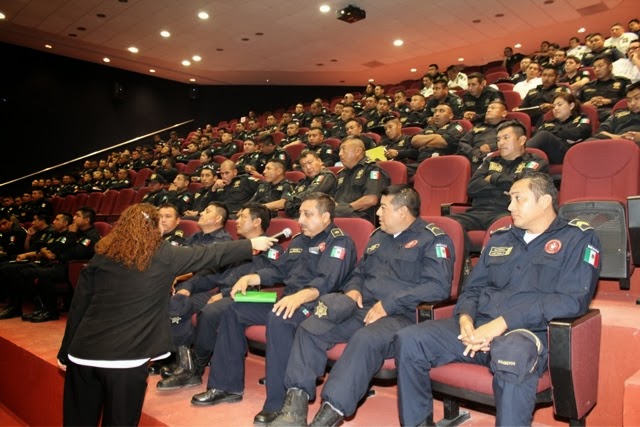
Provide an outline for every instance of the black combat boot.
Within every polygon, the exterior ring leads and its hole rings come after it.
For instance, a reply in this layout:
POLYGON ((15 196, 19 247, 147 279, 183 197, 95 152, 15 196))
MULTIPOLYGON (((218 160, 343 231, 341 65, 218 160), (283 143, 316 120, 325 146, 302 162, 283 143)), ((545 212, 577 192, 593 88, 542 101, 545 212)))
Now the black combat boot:
POLYGON ((334 427, 340 424, 344 420, 344 416, 337 412, 331 405, 326 402, 322 402, 321 408, 315 416, 310 426, 321 427, 334 427))
POLYGON ((304 390, 293 388, 288 390, 285 399, 284 405, 280 413, 269 425, 270 426, 278 427, 293 426, 307 426, 308 407, 309 395, 304 390))

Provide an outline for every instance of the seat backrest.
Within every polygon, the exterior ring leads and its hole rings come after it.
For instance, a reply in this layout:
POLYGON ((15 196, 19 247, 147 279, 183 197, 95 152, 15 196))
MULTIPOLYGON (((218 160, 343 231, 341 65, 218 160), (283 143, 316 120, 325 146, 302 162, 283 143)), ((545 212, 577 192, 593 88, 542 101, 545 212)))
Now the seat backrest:
POLYGON ((285 136, 286 135, 282 132, 278 131, 274 132, 271 135, 273 138, 276 145, 280 145, 280 143, 285 136))
POLYGON ((96 213, 100 210, 104 197, 104 193, 100 192, 92 192, 94 193, 90 193, 87 199, 85 206, 92 208, 96 213))
POLYGON ((481 246, 484 248, 490 239, 493 232, 498 229, 502 228, 507 227, 513 224, 513 221, 511 215, 506 215, 494 221, 488 228, 481 246))
POLYGON ((609 200, 614 199, 626 204, 626 197, 640 194, 640 149, 633 141, 622 139, 614 139, 612 140, 597 140, 580 143, 573 147, 568 151, 563 164, 563 174, 559 199, 561 205, 569 201, 582 198, 596 199, 603 198, 609 200))
POLYGON ((136 181, 137 173, 138 172, 133 169, 127 169, 127 173, 129 181, 132 183, 133 183, 136 181))
POLYGON ((392 161, 381 161, 377 162, 378 166, 387 172, 390 178, 392 185, 406 184, 408 179, 407 174, 407 170, 406 165, 400 162, 391 160, 392 161))
POLYGON ((628 108, 628 104, 627 99, 622 99, 616 103, 612 108, 611 112, 612 114, 616 111, 620 109, 624 109, 628 108))
POLYGON ((422 128, 415 126, 411 126, 407 127, 403 127, 401 130, 402 134, 405 135, 412 136, 420 133, 424 130, 422 128))
POLYGON ((323 143, 327 144, 332 147, 332 148, 334 151, 338 151, 340 146, 341 140, 337 138, 328 138, 324 140, 323 143))
POLYGON ((77 194, 72 205, 70 205, 68 213, 75 214, 79 207, 86 206, 89 195, 88 193, 81 193, 77 194))
POLYGON ((450 155, 446 156, 431 157, 421 163, 416 172, 414 180, 414 187, 421 197, 421 205, 420 214, 435 216, 440 215, 441 204, 446 203, 465 203, 467 200, 467 186, 470 180, 470 162, 466 157, 457 155, 450 155))
POLYGON ((186 238, 200 231, 200 229, 197 223, 197 222, 198 221, 181 219, 180 223, 178 225, 178 229, 182 230, 184 233, 184 237, 186 238))
POLYGON ((511 90, 504 90, 502 92, 504 96, 508 111, 512 111, 515 108, 520 106, 522 101, 520 94, 518 92, 511 90))
POLYGON ((292 237, 300 233, 300 228, 298 223, 295 219, 277 217, 272 219, 270 225, 265 233, 269 236, 272 236, 278 233, 287 228, 291 229, 292 233, 291 238, 284 238, 284 237, 279 240, 279 244, 286 250, 287 249, 292 237))
POLYGON ((146 194, 150 191, 149 187, 142 187, 137 190, 135 195, 134 198, 133 203, 141 203, 142 200, 146 194))
POLYGON ((101 204, 99 210, 96 211, 96 214, 103 217, 111 214, 114 205, 119 194, 119 190, 109 190, 104 193, 104 196, 101 204))
POLYGON ((225 229, 231 236, 233 240, 237 240, 238 239, 237 228, 237 221, 232 219, 228 219, 225 224, 225 229))
POLYGON ((508 72, 504 71, 494 71, 496 72, 491 72, 486 74, 485 79, 486 77, 487 84, 494 84, 497 80, 502 79, 506 79, 510 78, 508 72))
POLYGON ((336 225, 345 233, 351 237, 354 240, 359 260, 362 256, 367 246, 371 234, 375 229, 372 223, 362 218, 335 218, 334 221, 336 225))
POLYGON ((473 125, 469 120, 463 119, 457 119, 451 121, 461 125, 465 133, 470 131, 473 127, 473 125))
POLYGON ((599 119, 598 112, 597 108, 591 105, 587 104, 581 104, 581 111, 585 114, 589 116, 590 121, 592 129, 592 134, 596 134, 600 124, 599 119))
POLYGON ((511 111, 507 113, 506 118, 508 120, 517 120, 525 126, 527 139, 531 137, 532 130, 531 119, 529 115, 525 113, 521 112, 513 112, 511 111))
POLYGON ((288 152, 291 158, 292 162, 294 162, 298 160, 301 152, 307 147, 306 144, 300 143, 295 143, 287 145, 284 149, 284 150, 288 152))
POLYGON ((234 163, 238 161, 239 159, 244 153, 240 152, 238 153, 234 153, 230 158, 230 160, 234 162, 234 163))
POLYGON ((67 195, 63 200, 57 213, 64 212, 70 213, 74 214, 76 212, 72 212, 77 203, 75 203, 77 196, 75 195, 67 195))
POLYGON ((305 178, 305 174, 303 172, 295 170, 296 171, 286 171, 285 174, 285 179, 286 179, 292 183, 296 183, 300 181, 305 178))
POLYGON ((201 163, 201 161, 196 159, 197 160, 190 160, 186 165, 183 171, 183 173, 190 174, 188 175, 193 175, 198 168, 200 167, 201 163))
POLYGON ((500 83, 495 83, 499 90, 502 91, 509 90, 513 90, 513 89, 515 85, 512 83, 502 82, 498 82, 500 83))
POLYGON ((371 132, 365 132, 361 134, 367 136, 370 138, 374 141, 376 145, 379 145, 381 140, 381 135, 371 132))
POLYGON ((190 182, 188 186, 188 192, 192 193, 192 194, 198 191, 203 187, 202 183, 198 182, 190 182))
POLYGON ((111 211, 111 215, 120 215, 127 207, 133 203, 135 195, 136 195, 136 191, 131 188, 126 188, 119 191, 118 196, 113 207, 111 211))
POLYGON ((464 231, 460 223, 448 217, 436 216, 422 216, 422 218, 425 222, 434 224, 445 232, 451 239, 454 246, 455 260, 453 267, 453 278, 451 292, 451 298, 457 298, 461 289, 461 282, 465 258, 464 241, 464 231))
POLYGON ((112 229, 112 225, 106 222, 99 221, 95 221, 97 222, 94 222, 94 226, 100 235, 101 237, 105 237, 112 229))
POLYGON ((149 168, 141 168, 137 173, 135 181, 133 183, 133 187, 136 188, 146 187, 146 182, 149 178, 153 171, 149 168))

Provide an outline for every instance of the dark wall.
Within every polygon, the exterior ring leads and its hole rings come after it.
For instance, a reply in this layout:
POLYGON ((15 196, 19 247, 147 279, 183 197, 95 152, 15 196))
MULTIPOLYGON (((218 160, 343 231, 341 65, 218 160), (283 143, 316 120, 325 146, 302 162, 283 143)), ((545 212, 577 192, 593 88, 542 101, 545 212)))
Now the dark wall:
MULTIPOLYGON (((117 69, 109 66, 89 63, 38 51, 0 43, 0 55, 3 59, 3 78, 0 82, 0 127, 3 137, 2 145, 7 147, 0 169, 0 184, 177 123, 193 119, 195 123, 177 130, 182 137, 197 127, 245 115, 250 110, 260 112, 289 106, 298 102, 307 102, 317 97, 329 99, 360 88, 344 87, 256 86, 198 86, 197 99, 191 99, 189 85, 117 69), (124 91, 116 96, 115 85, 119 85, 124 91)), ((13 194, 30 186, 31 178, 12 184, 0 187, 0 194, 13 194)), ((54 170, 46 174, 57 174, 63 170, 54 170)))

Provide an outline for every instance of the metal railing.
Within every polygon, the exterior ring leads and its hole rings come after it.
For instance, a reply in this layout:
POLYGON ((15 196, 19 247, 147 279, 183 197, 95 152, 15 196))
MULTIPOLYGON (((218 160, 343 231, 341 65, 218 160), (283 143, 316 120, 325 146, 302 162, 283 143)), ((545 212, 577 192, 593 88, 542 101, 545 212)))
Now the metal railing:
POLYGON ((59 168, 97 155, 117 148, 131 144, 143 139, 150 137, 159 133, 178 128, 194 121, 194 119, 186 121, 169 126, 134 138, 87 154, 67 161, 23 176, 0 184, 0 187, 6 186, 25 179, 40 175, 59 168))

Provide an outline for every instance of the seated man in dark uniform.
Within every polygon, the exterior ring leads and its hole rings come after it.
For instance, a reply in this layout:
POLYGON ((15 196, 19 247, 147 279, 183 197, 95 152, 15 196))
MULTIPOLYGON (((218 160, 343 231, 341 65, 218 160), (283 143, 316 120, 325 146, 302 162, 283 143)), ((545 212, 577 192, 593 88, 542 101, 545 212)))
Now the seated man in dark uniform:
POLYGON ((533 89, 529 90, 518 108, 512 111, 522 111, 530 116, 532 127, 537 127, 542 123, 544 114, 553 108, 553 100, 556 94, 560 92, 569 92, 569 88, 557 85, 557 80, 558 74, 557 69, 551 66, 548 66, 543 69, 541 76, 542 83, 533 89))
POLYGON ((214 193, 213 200, 225 204, 229 212, 230 218, 234 218, 237 212, 243 204, 249 201, 255 193, 259 184, 258 180, 247 175, 238 175, 238 171, 233 161, 227 160, 222 163, 219 170, 220 178, 216 180, 211 189, 214 193))
POLYGON ((177 208, 179 213, 182 214, 193 207, 194 196, 188 189, 191 179, 190 175, 183 173, 178 173, 169 187, 167 196, 166 203, 173 205, 177 208))
POLYGON ((149 179, 149 182, 148 186, 150 191, 142 198, 141 202, 151 204, 157 207, 163 204, 167 203, 168 197, 168 193, 164 188, 164 184, 166 184, 166 180, 162 175, 158 174, 152 174, 149 179))
POLYGON ((629 139, 640 144, 640 81, 627 86, 626 96, 628 108, 616 110, 607 120, 601 123, 596 134, 590 139, 607 139, 620 138, 629 139))
POLYGON ((180 221, 180 215, 177 207, 170 204, 165 204, 158 208, 158 211, 163 231, 163 240, 169 242, 174 246, 181 246, 184 241, 184 232, 178 228, 180 221))
POLYGON ((597 108, 599 121, 604 122, 609 118, 612 108, 617 102, 623 98, 626 92, 626 87, 630 84, 629 80, 623 77, 614 76, 612 73, 612 64, 611 59, 607 56, 599 56, 594 61, 594 72, 597 78, 584 85, 580 92, 579 99, 584 105, 591 105, 597 108))
POLYGON ((593 229, 583 221, 575 220, 568 222, 557 215, 558 205, 556 189, 550 175, 535 172, 526 174, 514 183, 509 190, 509 206, 514 226, 498 230, 492 236, 458 298, 452 318, 432 320, 407 327, 396 334, 395 341, 400 420, 403 426, 433 425, 433 401, 429 375, 430 368, 453 362, 472 363, 490 367, 494 375, 493 388, 496 404, 496 425, 514 426, 531 425, 538 382, 547 365, 547 327, 551 319, 581 316, 588 310, 598 280, 600 243, 593 229))
POLYGON ((465 156, 471 161, 472 173, 481 165, 485 157, 490 153, 497 150, 497 126, 504 121, 508 112, 507 105, 500 101, 494 101, 489 105, 485 114, 484 122, 474 125, 472 129, 463 135, 459 142, 457 154, 465 156))
POLYGON ((297 332, 285 376, 288 399, 272 425, 306 425, 308 401, 316 398, 316 378, 323 375, 326 367, 327 350, 337 343, 348 343, 345 351, 334 365, 322 391, 322 405, 311 425, 333 426, 355 413, 359 401, 367 392, 371 379, 386 359, 394 355, 392 343, 394 334, 405 327, 414 324, 416 307, 420 302, 444 300, 450 296, 455 258, 453 245, 449 237, 435 225, 426 223, 419 217, 420 197, 416 191, 406 186, 393 185, 383 190, 380 206, 377 213, 381 227, 372 234, 363 258, 344 286, 344 294, 330 294, 320 298, 326 307, 326 314, 318 307, 314 315, 303 322, 297 332))
POLYGON ((457 95, 453 93, 450 93, 446 79, 436 79, 433 84, 433 97, 426 103, 427 117, 427 124, 432 125, 433 123, 433 117, 439 104, 446 104, 451 108, 453 115, 453 119, 461 119, 463 114, 463 103, 461 98, 457 95))
POLYGON ((417 161, 418 153, 418 149, 411 146, 411 136, 403 134, 401 121, 399 118, 391 117, 384 122, 385 136, 381 140, 379 145, 385 148, 385 155, 387 159, 399 161, 403 163, 414 163, 417 161))
POLYGON ((335 211, 336 217, 361 217, 373 222, 375 210, 380 198, 381 191, 391 183, 387 173, 374 162, 369 161, 366 157, 363 142, 357 137, 350 136, 344 139, 340 147, 340 159, 344 167, 338 173, 338 181, 336 189, 333 195, 337 205, 335 211))
POLYGON ((468 77, 468 89, 462 97, 464 106, 463 118, 475 123, 484 121, 484 115, 489 104, 494 101, 499 100, 505 103, 504 95, 499 91, 488 86, 483 74, 479 73, 471 73, 468 77))
POLYGON ((292 191, 292 185, 285 177, 285 166, 283 162, 277 159, 274 159, 268 162, 264 170, 264 180, 259 185, 254 195, 249 202, 258 203, 265 206, 271 212, 272 216, 276 216, 278 211, 284 208, 287 196, 292 191))
POLYGON ((337 181, 336 176, 329 170, 324 167, 322 160, 318 154, 312 150, 305 149, 301 153, 299 159, 300 168, 305 175, 305 178, 298 182, 286 197, 284 209, 287 216, 291 218, 297 218, 299 215, 299 210, 303 199, 310 193, 319 192, 326 194, 333 194, 337 181))
POLYGON ((16 256, 24 251, 24 245, 26 237, 26 231, 20 226, 18 222, 13 220, 12 216, 7 212, 0 214, 0 260, 12 260, 16 258, 16 256))

